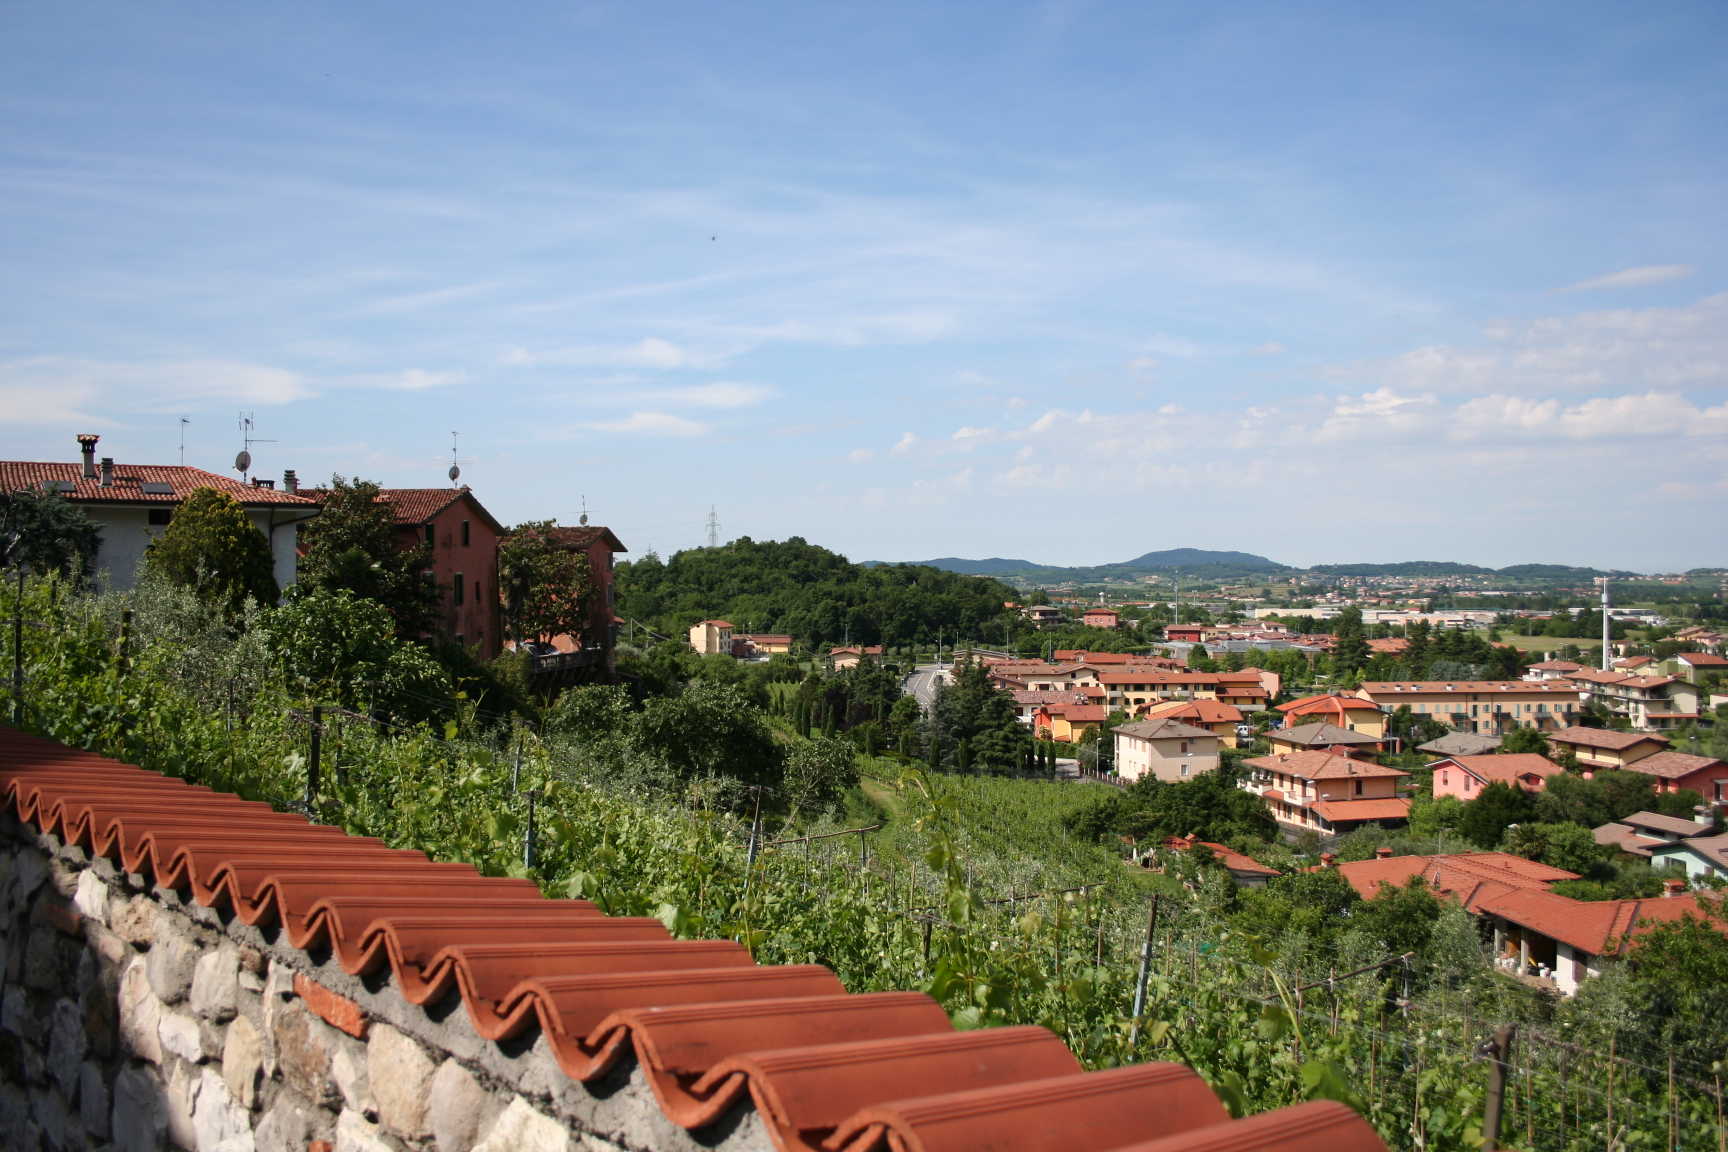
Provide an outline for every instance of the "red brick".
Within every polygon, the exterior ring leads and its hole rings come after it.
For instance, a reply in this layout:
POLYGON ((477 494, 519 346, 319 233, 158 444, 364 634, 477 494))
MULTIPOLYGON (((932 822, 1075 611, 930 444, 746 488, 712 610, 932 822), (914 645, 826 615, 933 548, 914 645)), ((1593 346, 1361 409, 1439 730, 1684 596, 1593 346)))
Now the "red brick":
POLYGON ((356 1038, 365 1038, 368 1025, 364 1012, 358 1004, 327 989, 297 972, 294 978, 294 991, 305 1003, 308 1008, 334 1027, 356 1038))

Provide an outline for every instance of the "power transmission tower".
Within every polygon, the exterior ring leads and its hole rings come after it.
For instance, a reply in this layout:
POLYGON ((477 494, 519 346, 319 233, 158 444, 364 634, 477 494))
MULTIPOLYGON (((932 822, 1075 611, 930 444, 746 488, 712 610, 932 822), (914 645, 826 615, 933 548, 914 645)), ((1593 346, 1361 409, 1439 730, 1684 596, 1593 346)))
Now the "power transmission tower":
POLYGON ((707 522, 708 538, 708 547, 713 548, 717 547, 719 542, 719 524, 715 506, 711 505, 710 515, 707 522))

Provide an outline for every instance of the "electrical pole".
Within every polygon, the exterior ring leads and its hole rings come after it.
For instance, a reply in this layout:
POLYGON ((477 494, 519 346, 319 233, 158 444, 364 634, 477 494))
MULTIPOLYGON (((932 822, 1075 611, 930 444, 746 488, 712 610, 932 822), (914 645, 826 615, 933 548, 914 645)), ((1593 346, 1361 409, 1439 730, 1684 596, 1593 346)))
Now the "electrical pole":
POLYGON ((716 506, 712 505, 707 524, 708 548, 717 548, 719 541, 719 525, 716 506))

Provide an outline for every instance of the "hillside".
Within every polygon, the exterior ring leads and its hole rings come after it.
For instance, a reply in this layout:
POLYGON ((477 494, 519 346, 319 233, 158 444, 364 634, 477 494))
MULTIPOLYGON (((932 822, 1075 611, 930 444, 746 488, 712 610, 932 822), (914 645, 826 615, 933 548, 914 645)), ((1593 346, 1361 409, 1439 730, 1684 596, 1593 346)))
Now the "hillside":
POLYGON ((928 565, 863 565, 795 536, 783 542, 760 542, 744 537, 717 548, 684 550, 664 561, 652 556, 619 564, 617 572, 617 613, 675 637, 703 618, 723 618, 742 630, 790 634, 799 645, 812 648, 843 643, 899 645, 933 640, 940 628, 952 640, 957 628, 964 637, 982 641, 1002 640, 1012 620, 1003 603, 1016 597, 1015 590, 993 579, 959 574, 928 565))

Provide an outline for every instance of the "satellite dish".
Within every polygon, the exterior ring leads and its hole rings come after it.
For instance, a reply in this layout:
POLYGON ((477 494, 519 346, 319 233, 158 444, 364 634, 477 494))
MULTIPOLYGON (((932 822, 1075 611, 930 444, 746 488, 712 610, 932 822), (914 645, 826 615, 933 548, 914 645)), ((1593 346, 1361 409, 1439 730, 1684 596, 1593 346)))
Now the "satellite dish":
POLYGON ((589 519, 588 515, 584 513, 579 517, 579 523, 583 526, 587 526, 589 519))
POLYGON ((252 459, 249 451, 243 450, 237 454, 234 465, 235 469, 244 473, 249 469, 252 459))
POLYGON ((453 483, 460 477, 460 469, 457 465, 453 464, 448 471, 448 477, 453 483))

